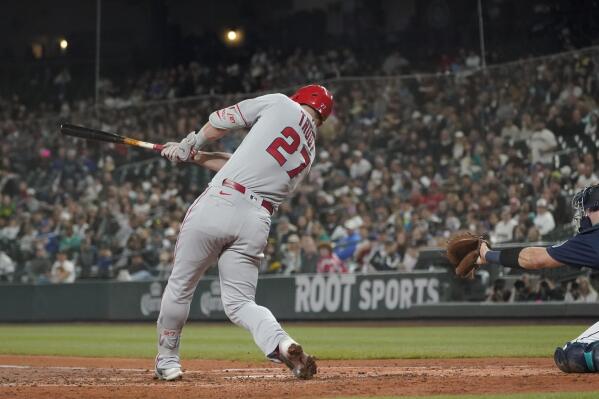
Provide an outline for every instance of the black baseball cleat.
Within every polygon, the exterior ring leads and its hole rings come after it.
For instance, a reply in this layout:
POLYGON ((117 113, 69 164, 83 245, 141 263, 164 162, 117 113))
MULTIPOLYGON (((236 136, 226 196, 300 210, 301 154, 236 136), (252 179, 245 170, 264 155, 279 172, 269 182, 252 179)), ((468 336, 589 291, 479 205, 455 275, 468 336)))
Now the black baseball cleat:
POLYGON ((295 377, 302 379, 311 379, 317 372, 316 359, 312 356, 305 353, 300 345, 292 340, 288 339, 280 343, 277 349, 267 356, 268 359, 277 363, 283 363, 291 370, 295 377))

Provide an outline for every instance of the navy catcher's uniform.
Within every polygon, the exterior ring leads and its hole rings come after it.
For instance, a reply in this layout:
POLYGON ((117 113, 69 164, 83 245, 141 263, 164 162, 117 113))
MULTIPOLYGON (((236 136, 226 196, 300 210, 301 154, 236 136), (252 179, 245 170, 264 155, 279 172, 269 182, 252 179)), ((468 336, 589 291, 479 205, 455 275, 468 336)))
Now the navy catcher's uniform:
POLYGON ((582 231, 577 235, 562 243, 547 248, 548 254, 557 261, 564 264, 577 267, 589 267, 599 269, 599 225, 595 225, 582 231))
MULTIPOLYGON (((588 267, 599 270, 599 224, 596 220, 596 216, 599 211, 599 184, 585 188, 575 195, 573 203, 576 213, 576 219, 580 221, 579 234, 560 244, 547 248, 547 253, 554 259, 560 263, 576 267, 588 267)), ((554 356, 555 363, 563 372, 599 372, 599 321, 591 326, 575 339, 556 349, 554 356)))

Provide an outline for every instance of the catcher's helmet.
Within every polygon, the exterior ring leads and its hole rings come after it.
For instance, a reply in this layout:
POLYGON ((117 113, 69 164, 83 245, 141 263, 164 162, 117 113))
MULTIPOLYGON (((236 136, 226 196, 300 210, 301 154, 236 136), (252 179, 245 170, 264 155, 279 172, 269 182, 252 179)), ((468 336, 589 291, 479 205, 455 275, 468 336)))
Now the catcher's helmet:
POLYGON ((325 87, 318 85, 309 85, 301 88, 294 93, 290 98, 294 101, 300 104, 309 106, 318 112, 323 122, 327 119, 331 112, 333 107, 333 96, 325 87))
POLYGON ((583 204, 584 209, 593 212, 599 210, 599 183, 598 185, 594 185, 587 188, 583 190, 582 198, 583 204))
POLYGON ((574 221, 578 226, 580 231, 584 230, 592 226, 592 224, 588 216, 584 216, 586 212, 594 212, 599 211, 599 184, 586 187, 575 194, 572 200, 572 205, 574 209, 574 221))

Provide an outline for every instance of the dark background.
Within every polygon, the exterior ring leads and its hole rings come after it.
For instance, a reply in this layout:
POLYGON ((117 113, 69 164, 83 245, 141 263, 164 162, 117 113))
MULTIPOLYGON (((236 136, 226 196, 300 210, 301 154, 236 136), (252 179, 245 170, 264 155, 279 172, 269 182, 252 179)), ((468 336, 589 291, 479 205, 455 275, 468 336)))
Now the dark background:
MULTIPOLYGON (((480 51, 477 0, 262 0, 258 1, 128 0, 101 0, 101 75, 108 77, 137 73, 148 69, 174 66, 196 60, 208 65, 227 64, 248 56, 258 49, 272 47, 284 55, 299 47, 316 51, 338 48, 350 47, 361 57, 376 61, 392 50, 399 50, 418 71, 433 70, 442 54, 455 55, 462 49, 480 51), (222 38, 225 31, 231 27, 244 31, 244 42, 234 48, 227 46, 222 38)), ((27 83, 24 79, 36 73, 53 73, 65 65, 91 94, 93 87, 96 40, 96 0, 66 0, 40 1, 24 0, 3 3, 0 13, 0 67, 2 92, 16 91, 27 83), (39 60, 33 57, 32 46, 35 42, 43 47, 43 55, 39 60), (58 44, 61 38, 66 38, 70 44, 66 52, 61 52, 58 44)), ((545 54, 596 44, 599 36, 599 0, 541 0, 533 1, 511 0, 482 0, 487 63, 495 63, 533 55, 545 54)))

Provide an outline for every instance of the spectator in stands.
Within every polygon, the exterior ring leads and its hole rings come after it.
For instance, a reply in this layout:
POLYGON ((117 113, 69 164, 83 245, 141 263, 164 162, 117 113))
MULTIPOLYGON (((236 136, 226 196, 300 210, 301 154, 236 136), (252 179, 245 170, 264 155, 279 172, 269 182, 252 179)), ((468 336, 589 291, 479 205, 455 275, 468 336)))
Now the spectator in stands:
POLYGON ((172 252, 167 250, 163 250, 159 256, 159 262, 156 267, 156 270, 158 274, 157 278, 160 280, 167 280, 170 275, 172 271, 173 265, 172 252))
POLYGON ((42 246, 38 246, 35 252, 35 256, 31 259, 26 262, 25 266, 25 270, 27 274, 27 282, 35 284, 42 284, 50 282, 50 272, 52 268, 52 263, 48 257, 46 252, 42 246))
POLYGON ((13 274, 15 271, 15 263, 4 251, 0 250, 0 281, 12 281, 13 274))
POLYGON ((33 256, 35 248, 35 239, 38 233, 28 219, 24 222, 24 226, 21 230, 19 239, 19 249, 21 256, 21 260, 28 260, 33 256))
POLYGON ((531 299, 538 302, 554 301, 560 301, 564 299, 564 295, 561 291, 559 287, 556 287, 554 283, 548 279, 542 279, 538 284, 536 292, 532 294, 531 299))
POLYGON ((406 251, 401 264, 400 265, 400 269, 403 271, 410 271, 414 270, 418 262, 419 256, 419 248, 416 246, 409 246, 406 251))
POLYGON ((283 249, 282 259, 283 273, 286 275, 294 274, 302 272, 302 256, 299 236, 296 234, 292 234, 288 237, 283 249))
MULTIPOLYGON (((128 243, 121 251, 118 259, 115 264, 115 268, 119 269, 128 268, 131 262, 133 255, 137 254, 141 254, 142 250, 144 246, 143 241, 141 234, 133 233, 132 235, 133 230, 130 226, 126 228, 129 232, 120 236, 123 237, 117 241, 128 243), (128 236, 128 240, 124 238, 128 236)), ((125 223, 123 221, 122 227, 125 223)), ((125 229, 122 228, 121 231, 125 229)))
POLYGON ((315 241, 312 237, 308 235, 304 235, 301 239, 302 268, 302 273, 316 273, 317 269, 317 264, 319 257, 318 249, 315 241))
POLYGON ((362 220, 359 216, 346 220, 340 231, 343 231, 342 236, 335 241, 335 247, 334 252, 342 261, 346 261, 352 257, 357 247, 361 240, 361 237, 359 232, 359 228, 362 224, 362 220))
POLYGON ((555 173, 551 178, 549 185, 547 197, 552 198, 550 208, 552 208, 556 226, 561 226, 569 224, 572 219, 571 208, 570 203, 564 192, 558 173, 555 173))
POLYGON ((150 211, 151 206, 150 202, 146 200, 146 195, 142 192, 136 192, 134 196, 135 198, 135 202, 132 210, 135 215, 143 217, 147 217, 150 211))
POLYGON ((368 226, 364 225, 360 227, 360 233, 362 240, 356 247, 350 266, 352 271, 358 270, 363 271, 367 271, 369 267, 368 263, 370 256, 373 251, 379 244, 379 238, 376 234, 370 233, 368 226))
POLYGON ((372 165, 367 159, 363 157, 363 153, 357 149, 352 152, 352 156, 350 160, 350 178, 355 179, 360 178, 366 176, 372 169, 372 165))
POLYGON ((541 235, 538 228, 536 226, 532 226, 528 229, 525 241, 530 242, 537 242, 541 241, 541 235))
POLYGON ((374 271, 395 271, 398 269, 401 260, 397 250, 397 244, 393 238, 394 237, 388 237, 383 244, 376 247, 370 256, 368 262, 370 267, 367 269, 374 271))
MULTIPOLYGON (((2 200, 0 204, 0 218, 7 218, 11 216, 15 213, 15 204, 12 199, 10 195, 3 195, 5 196, 1 196, 2 200)), ((15 177, 17 176, 12 174, 8 176, 15 177)), ((5 182, 6 184, 6 179, 5 182)))
POLYGON ((512 241, 513 237, 514 229, 519 223, 512 217, 509 207, 503 207, 501 214, 501 219, 495 225, 491 239, 492 243, 499 243, 508 242, 512 241))
POLYGON ((591 284, 587 276, 579 276, 576 281, 571 284, 569 289, 565 296, 565 300, 568 302, 574 302, 593 303, 598 301, 599 297, 597 292, 591 284))
POLYGON ((58 252, 59 248, 59 235, 54 227, 54 219, 48 218, 42 221, 37 240, 41 241, 45 245, 45 249, 49 254, 54 255, 58 252))
POLYGON ((569 282, 568 286, 564 299, 567 302, 582 302, 581 298, 580 289, 579 285, 577 281, 574 281, 570 283, 569 282))
MULTIPOLYGON (((309 235, 317 242, 333 235, 340 252, 348 233, 344 223, 359 216, 366 230, 353 229, 362 238, 373 236, 371 245, 384 244, 376 235, 390 226, 406 235, 400 268, 415 265, 420 245, 434 245, 442 242, 447 231, 473 227, 480 233, 494 229, 489 215, 504 198, 510 198, 511 215, 517 216, 522 207, 524 217, 515 228, 513 241, 536 238, 537 229, 531 229, 527 206, 544 197, 559 227, 570 221, 560 217, 554 191, 546 193, 546 186, 563 188, 562 198, 567 204, 567 184, 548 183, 555 178, 554 155, 558 136, 571 146, 571 131, 578 131, 588 147, 583 164, 596 165, 597 148, 582 136, 592 134, 597 119, 586 99, 599 98, 596 68, 586 68, 577 73, 585 84, 568 84, 570 71, 576 68, 576 59, 570 54, 543 60, 528 60, 480 73, 473 68, 467 71, 471 78, 460 76, 336 81, 332 82, 340 105, 319 131, 318 157, 299 196, 280 206, 273 235, 276 239, 269 267, 281 262, 281 248, 290 234, 309 235), (512 80, 517 77, 519 85, 532 90, 516 90, 512 80), (513 139, 514 149, 501 136, 513 139), (313 208, 313 215, 306 214, 306 208, 313 208), (539 170, 534 163, 547 164, 539 170)), ((0 228, 20 226, 18 236, 8 240, 12 248, 25 245, 19 256, 8 255, 23 264, 34 256, 34 241, 39 239, 53 258, 64 238, 84 237, 90 232, 93 246, 110 255, 98 258, 98 264, 108 265, 96 274, 109 277, 113 255, 124 266, 133 252, 141 252, 148 265, 155 266, 164 247, 172 250, 184 211, 209 177, 195 168, 175 168, 159 160, 148 159, 149 153, 73 140, 54 134, 58 108, 72 120, 95 126, 91 101, 69 102, 35 108, 16 99, 0 99, 0 219, 5 218, 0 228), (26 157, 11 157, 16 143, 27 142, 26 157)), ((146 73, 143 78, 121 86, 115 82, 105 85, 101 128, 142 134, 147 141, 163 142, 197 127, 197 116, 223 102, 223 96, 178 101, 175 108, 170 103, 137 105, 141 101, 152 98, 162 99, 199 93, 289 87, 307 76, 332 76, 380 71, 367 68, 351 51, 309 55, 301 50, 285 58, 266 50, 231 69, 230 79, 209 80, 211 68, 193 63, 181 69, 146 73)), ((560 168, 574 168, 572 186, 587 172, 576 174, 582 148, 560 154, 560 168)), ((465 52, 447 61, 455 70, 464 70, 465 52)), ((354 265, 357 256, 348 244, 347 264, 354 265)), ((236 147, 241 135, 231 135, 225 146, 236 147)), ((396 70, 398 57, 391 55, 388 70, 396 70)), ((596 59, 597 49, 583 53, 596 59)), ((566 172, 558 178, 569 179, 566 172)))
POLYGON ((524 145, 531 139, 534 132, 532 118, 528 112, 524 112, 521 117, 519 130, 517 136, 514 137, 514 145, 519 149, 525 149, 520 144, 524 145))
POLYGON ((0 230, 0 241, 5 240, 10 241, 16 239, 20 231, 20 225, 16 217, 9 218, 7 224, 3 219, 4 226, 0 230))
POLYGON ((510 299, 511 302, 522 302, 531 300, 531 295, 530 278, 527 274, 523 274, 520 279, 514 282, 510 299))
POLYGON ((512 118, 508 118, 505 122, 503 127, 501 131, 501 136, 506 142, 510 140, 514 142, 520 140, 520 129, 517 127, 512 118))
POLYGON ((136 253, 131 256, 127 266, 127 270, 130 276, 130 281, 145 281, 153 279, 150 267, 145 261, 141 253, 136 253))
POLYGON ((535 125, 535 128, 530 140, 529 146, 531 154, 531 161, 533 164, 540 163, 547 165, 553 164, 553 155, 557 147, 557 141, 553 132, 546 128, 544 123, 537 121, 535 125))
POLYGON ((317 273, 344 273, 348 272, 348 268, 340 258, 333 252, 333 248, 331 242, 321 242, 318 247, 319 254, 319 258, 317 264, 317 273))
POLYGON ((593 168, 593 162, 589 163, 582 161, 578 165, 578 170, 579 176, 576 183, 575 189, 578 190, 582 189, 582 188, 597 184, 599 183, 599 177, 594 173, 593 168))
POLYGON ((534 225, 538 230, 541 237, 546 235, 555 229, 555 221, 552 214, 548 209, 548 204, 546 199, 542 198, 537 201, 536 206, 537 211, 534 220, 534 225))
POLYGON ((282 216, 278 218, 276 230, 276 236, 277 242, 281 243, 285 243, 288 239, 289 236, 297 232, 297 227, 290 223, 289 217, 285 216, 282 216))
POLYGON ((113 257, 112 252, 109 247, 104 246, 99 250, 96 264, 92 269, 92 275, 96 275, 98 278, 102 278, 104 279, 113 277, 113 257))
POLYGON ((506 283, 505 279, 498 278, 494 282, 492 287, 489 292, 488 291, 486 301, 489 302, 508 302, 512 295, 511 291, 506 289, 506 283))
POLYGON ((87 278, 91 277, 93 267, 97 261, 97 249, 93 243, 93 239, 91 234, 87 234, 84 239, 81 243, 79 247, 77 259, 77 265, 80 270, 80 278, 87 278))
POLYGON ((75 281, 76 275, 75 267, 73 262, 67 258, 67 253, 63 251, 57 252, 56 260, 52 266, 50 274, 50 281, 53 283, 72 283, 75 281))
POLYGON ((584 134, 590 137, 596 136, 599 132, 597 131, 598 119, 599 111, 593 111, 589 116, 586 124, 584 130, 584 134))

